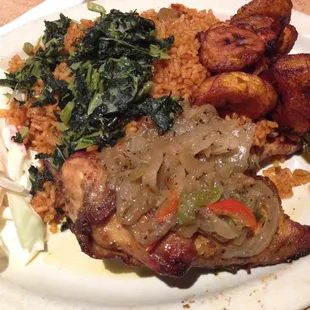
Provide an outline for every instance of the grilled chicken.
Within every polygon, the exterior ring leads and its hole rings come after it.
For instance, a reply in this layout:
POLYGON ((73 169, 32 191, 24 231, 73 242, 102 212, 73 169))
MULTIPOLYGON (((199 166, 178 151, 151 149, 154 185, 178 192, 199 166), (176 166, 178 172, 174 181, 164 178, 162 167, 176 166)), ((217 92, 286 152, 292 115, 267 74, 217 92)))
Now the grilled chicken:
POLYGON ((257 181, 268 185, 270 195, 268 198, 273 199, 280 213, 278 227, 268 247, 259 254, 247 257, 242 254, 238 257, 226 258, 229 247, 226 243, 221 242, 216 238, 197 233, 191 238, 181 237, 171 230, 152 250, 147 249, 133 237, 129 229, 122 225, 119 221, 116 214, 116 201, 114 193, 107 186, 108 174, 103 164, 96 156, 88 153, 78 153, 67 160, 62 167, 57 178, 60 192, 58 206, 63 208, 72 221, 71 230, 76 236, 82 250, 91 257, 98 259, 119 258, 129 265, 138 266, 144 265, 159 274, 167 276, 182 276, 191 267, 201 267, 211 269, 225 268, 232 271, 242 268, 250 268, 256 266, 270 265, 292 260, 308 254, 310 250, 310 227, 301 225, 292 221, 281 212, 280 200, 272 183, 263 178, 257 181))
POLYGON ((197 250, 197 256, 193 266, 204 267, 208 269, 215 269, 222 268, 235 271, 241 268, 245 268, 248 269, 252 267, 278 264, 285 262, 290 262, 295 259, 297 259, 310 253, 310 227, 301 225, 291 220, 286 215, 282 215, 279 224, 278 230, 268 247, 268 248, 259 254, 249 258, 238 258, 224 259, 219 256, 226 247, 210 238, 203 236, 198 236, 195 241, 195 245, 197 250))
POLYGON ((285 156, 289 155, 294 154, 300 150, 301 146, 301 145, 300 141, 291 141, 288 139, 283 138, 285 137, 277 137, 270 141, 266 142, 262 147, 254 146, 252 149, 253 152, 258 155, 259 159, 260 162, 265 161, 263 160, 269 159, 275 156, 285 156))

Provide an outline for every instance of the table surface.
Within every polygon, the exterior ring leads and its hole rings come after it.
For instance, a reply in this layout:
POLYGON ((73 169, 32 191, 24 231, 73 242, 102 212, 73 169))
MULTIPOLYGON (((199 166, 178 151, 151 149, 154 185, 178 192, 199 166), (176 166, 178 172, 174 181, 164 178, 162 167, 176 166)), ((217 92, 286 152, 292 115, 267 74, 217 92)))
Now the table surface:
MULTIPOLYGON (((0 26, 1 26, 15 19, 21 15, 42 2, 44 1, 42 0, 0 0, 0 26)), ((292 0, 294 5, 294 8, 299 11, 303 12, 310 15, 310 0, 292 0)))

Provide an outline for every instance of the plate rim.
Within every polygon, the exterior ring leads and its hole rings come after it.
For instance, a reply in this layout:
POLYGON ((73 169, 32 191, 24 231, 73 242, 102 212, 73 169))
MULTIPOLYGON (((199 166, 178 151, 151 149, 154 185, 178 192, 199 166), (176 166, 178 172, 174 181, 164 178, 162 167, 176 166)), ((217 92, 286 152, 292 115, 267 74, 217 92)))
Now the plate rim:
MULTIPOLYGON (((18 287, 17 285, 3 279, 0 272, 0 297, 4 303, 5 309, 25 309, 31 307, 34 309, 43 308, 57 310, 69 310, 73 309, 80 310, 86 310, 91 306, 93 310, 103 310, 110 309, 110 307, 91 305, 88 303, 75 303, 71 300, 64 299, 60 299, 56 297, 46 296, 43 298, 30 291, 27 291, 25 287, 18 287), (16 298, 18 295, 19 303, 16 308, 16 298)), ((1 36, 0 39, 6 41, 9 37, 18 35, 22 28, 27 26, 30 27, 43 22, 43 20, 59 13, 60 11, 50 14, 46 14, 1 36)), ((293 10, 292 16, 293 24, 299 28, 303 28, 305 22, 310 21, 310 16, 299 11, 293 10)), ((171 309, 181 309, 181 303, 176 301, 177 305, 175 304, 171 305, 165 304, 161 306, 146 306, 130 307, 130 309, 146 309, 152 310, 159 309, 165 310, 167 306, 171 309)), ((216 8, 220 2, 229 3, 229 1, 223 0, 218 1, 212 5, 212 0, 204 0, 204 6, 208 6, 215 11, 215 16, 218 10, 216 8)), ((86 4, 82 3, 61 11, 70 16, 70 11, 77 8, 86 8, 86 4)), ((196 304, 191 304, 192 309, 205 309, 206 305, 202 303, 200 305, 196 304)), ((233 5, 238 7, 249 1, 239 0, 235 0, 233 5)), ((309 37, 308 39, 310 43, 310 29, 305 31, 301 34, 309 37)), ((111 0, 104 1, 95 1, 104 5, 107 2, 114 2, 111 0)), ((175 2, 188 4, 190 1, 183 0, 175 2)), ((219 309, 216 300, 212 309, 219 309)), ((114 309, 129 309, 124 307, 118 307, 114 309)), ((193 3, 202 2, 201 0, 191 1, 193 3)), ((261 309, 260 305, 256 308, 255 306, 251 309, 261 309)), ((119 0, 118 3, 125 2, 125 0, 119 0)), ((309 302, 306 306, 310 306, 310 297, 309 302)), ((301 263, 303 263, 304 259, 300 259, 301 263)), ((154 4, 159 2, 154 0, 154 4)), ((227 11, 227 7, 222 10, 227 11)), ((280 308, 274 307, 275 310, 280 308)), ((191 7, 195 7, 194 3, 191 7)))

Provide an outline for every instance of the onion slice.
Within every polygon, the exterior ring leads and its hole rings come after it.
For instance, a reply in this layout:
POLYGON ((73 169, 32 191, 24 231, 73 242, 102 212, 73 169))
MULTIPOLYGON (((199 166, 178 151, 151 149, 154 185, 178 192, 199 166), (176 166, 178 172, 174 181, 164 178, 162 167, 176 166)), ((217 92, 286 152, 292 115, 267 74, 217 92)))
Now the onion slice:
POLYGON ((277 230, 279 222, 280 214, 280 201, 276 194, 272 192, 272 191, 264 181, 260 180, 256 183, 264 193, 264 198, 259 201, 259 207, 265 207, 267 213, 267 217, 264 224, 257 229, 254 236, 245 240, 240 246, 234 244, 230 244, 227 248, 226 252, 223 254, 223 258, 228 259, 235 257, 251 257, 255 255, 259 254, 268 247, 271 241, 277 230))
POLYGON ((22 193, 24 190, 25 192, 25 187, 17 183, 12 181, 4 176, 4 175, 0 173, 0 187, 1 187, 8 190, 13 191, 11 192, 22 193))
POLYGON ((215 233, 221 237, 225 238, 227 240, 235 239, 235 238, 239 237, 241 232, 235 227, 226 222, 210 211, 209 212, 208 208, 204 208, 200 210, 199 214, 200 224, 199 226, 201 231, 207 234, 207 235, 211 233, 215 233))

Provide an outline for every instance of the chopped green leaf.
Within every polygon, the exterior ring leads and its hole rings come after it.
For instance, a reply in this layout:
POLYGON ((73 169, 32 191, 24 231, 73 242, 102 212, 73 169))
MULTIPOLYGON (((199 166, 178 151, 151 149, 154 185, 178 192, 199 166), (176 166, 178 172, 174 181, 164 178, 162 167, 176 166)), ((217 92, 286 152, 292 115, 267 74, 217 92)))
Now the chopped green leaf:
POLYGON ((71 118, 72 112, 74 108, 74 104, 73 102, 69 102, 64 108, 61 112, 60 114, 60 118, 63 123, 67 125, 69 122, 71 118))
POLYGON ((56 145, 55 151, 54 152, 52 156, 52 162, 51 162, 54 168, 59 169, 62 165, 68 156, 69 155, 67 150, 65 146, 56 145))
POLYGON ((59 125, 57 127, 59 131, 63 132, 67 131, 70 127, 64 123, 59 123, 59 125))
POLYGON ((161 133, 162 133, 168 130, 173 126, 175 118, 176 118, 177 114, 181 112, 182 108, 179 103, 178 99, 174 98, 170 96, 163 96, 163 97, 156 99, 149 97, 144 101, 138 104, 133 111, 136 115, 149 115, 159 128, 161 133))
POLYGON ((106 11, 104 7, 98 4, 92 2, 88 2, 87 5, 88 10, 99 13, 103 16, 104 15, 106 15, 106 11))
POLYGON ((45 182, 54 180, 53 179, 53 177, 49 170, 46 168, 44 168, 42 172, 39 172, 38 168, 31 165, 29 169, 28 170, 29 174, 29 178, 31 182, 32 187, 30 192, 32 196, 33 195, 38 191, 42 191, 44 190, 43 185, 45 182))
POLYGON ((25 42, 23 46, 23 50, 26 54, 30 56, 34 54, 34 47, 31 43, 27 42, 25 42))
POLYGON ((102 95, 100 94, 95 94, 89 104, 88 110, 87 113, 88 116, 92 114, 95 109, 101 104, 102 104, 102 95))
POLYGON ((61 223, 60 231, 63 232, 69 229, 69 225, 67 221, 65 221, 61 223))
POLYGON ((87 136, 84 136, 77 141, 77 144, 75 148, 76 151, 84 149, 90 146, 98 144, 99 140, 98 140, 100 136, 100 132, 96 132, 87 136))
POLYGON ((42 37, 42 41, 44 45, 50 44, 49 45, 53 44, 58 40, 64 41, 63 40, 63 38, 66 33, 71 21, 71 19, 65 16, 61 13, 59 19, 54 21, 45 21, 45 27, 44 34, 42 37))
POLYGON ((161 59, 170 59, 170 56, 158 46, 154 45, 151 45, 150 48, 150 55, 154 57, 154 58, 161 59))
POLYGON ((24 140, 28 137, 29 129, 28 127, 24 126, 19 129, 19 130, 16 134, 16 135, 12 137, 12 140, 17 143, 23 143, 24 140))
POLYGON ((51 157, 51 155, 44 153, 39 153, 35 155, 35 159, 46 159, 50 157, 51 157))

